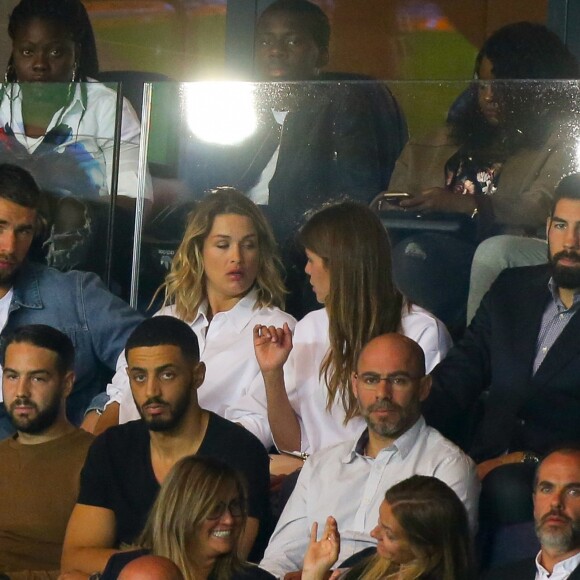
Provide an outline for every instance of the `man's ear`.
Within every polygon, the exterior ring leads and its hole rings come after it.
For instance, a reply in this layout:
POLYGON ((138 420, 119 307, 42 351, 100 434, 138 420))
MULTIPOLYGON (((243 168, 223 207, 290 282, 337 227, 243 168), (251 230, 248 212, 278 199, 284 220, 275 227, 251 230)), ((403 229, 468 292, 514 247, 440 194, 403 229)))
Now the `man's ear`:
POLYGON ((350 377, 352 391, 356 398, 358 399, 358 390, 356 377, 356 373, 351 373, 351 379, 350 377))
POLYGON ((425 375, 420 381, 419 399, 421 402, 426 400, 428 397, 431 389, 432 383, 432 379, 430 375, 425 375))
POLYGON ((329 60, 329 52, 327 48, 320 48, 316 64, 317 68, 323 68, 328 64, 329 60))
POLYGON ((201 361, 197 362, 192 370, 192 374, 194 386, 195 389, 198 389, 202 385, 205 378, 206 366, 204 362, 201 361))
POLYGON ((69 371, 64 375, 63 380, 64 387, 63 390, 63 395, 65 399, 69 396, 72 391, 74 385, 75 379, 75 375, 74 371, 69 371))

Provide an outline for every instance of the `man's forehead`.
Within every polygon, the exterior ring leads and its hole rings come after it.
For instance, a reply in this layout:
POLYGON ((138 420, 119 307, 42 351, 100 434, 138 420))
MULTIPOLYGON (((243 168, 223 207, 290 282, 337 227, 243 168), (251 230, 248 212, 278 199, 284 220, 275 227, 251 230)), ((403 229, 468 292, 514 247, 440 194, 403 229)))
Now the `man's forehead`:
POLYGON ((41 368, 52 371, 57 366, 58 356, 55 351, 26 342, 15 342, 8 345, 5 354, 5 367, 17 369, 22 369, 33 368, 37 369, 41 368))
POLYGON ((259 20, 257 26, 257 31, 262 34, 267 33, 275 33, 280 32, 305 34, 311 36, 310 28, 307 16, 297 14, 281 10, 277 10, 263 15, 259 20))
POLYGON ((564 452, 563 454, 558 452, 551 455, 546 458, 539 467, 537 481, 548 481, 556 483, 565 483, 580 482, 580 451, 564 452))
POLYGON ((179 346, 167 344, 162 345, 134 347, 127 352, 127 362, 129 367, 154 368, 167 365, 182 364, 186 362, 181 349, 179 346))
POLYGON ((391 340, 386 337, 379 337, 367 345, 361 353, 358 363, 358 372, 370 372, 375 371, 388 372, 392 372, 396 370, 410 372, 415 370, 417 363, 410 349, 406 348, 406 345, 396 340, 391 340))
POLYGON ((0 197, 0 222, 7 222, 16 225, 34 225, 36 218, 36 210, 33 208, 26 207, 13 202, 7 199, 0 197))
POLYGON ((580 199, 561 198, 556 204, 554 208, 553 217, 556 219, 561 219, 567 221, 580 221, 580 199))

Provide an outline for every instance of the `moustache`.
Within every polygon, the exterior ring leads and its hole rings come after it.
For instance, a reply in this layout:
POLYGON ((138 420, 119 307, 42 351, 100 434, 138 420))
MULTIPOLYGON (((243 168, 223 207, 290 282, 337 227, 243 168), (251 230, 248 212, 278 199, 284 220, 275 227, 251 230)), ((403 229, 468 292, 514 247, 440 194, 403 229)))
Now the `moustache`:
POLYGON ((36 409, 37 409, 37 406, 30 398, 26 397, 16 397, 10 406, 10 408, 12 411, 17 408, 15 407, 24 406, 32 407, 36 409))
POLYGON ((580 263, 580 255, 579 253, 567 250, 562 251, 557 253, 553 255, 552 260, 553 264, 557 262, 561 259, 564 258, 568 260, 580 263))
POLYGON ((388 400, 379 400, 374 403, 367 408, 368 412, 383 411, 400 411, 402 407, 388 400))
POLYGON ((142 407, 143 408, 150 405, 168 405, 168 403, 160 396, 156 396, 150 398, 146 400, 142 407))
POLYGON ((541 517, 540 524, 542 525, 546 522, 548 518, 552 517, 556 517, 565 521, 568 523, 572 522, 571 518, 567 516, 563 513, 561 511, 555 510, 551 510, 551 511, 545 514, 545 515, 541 517))

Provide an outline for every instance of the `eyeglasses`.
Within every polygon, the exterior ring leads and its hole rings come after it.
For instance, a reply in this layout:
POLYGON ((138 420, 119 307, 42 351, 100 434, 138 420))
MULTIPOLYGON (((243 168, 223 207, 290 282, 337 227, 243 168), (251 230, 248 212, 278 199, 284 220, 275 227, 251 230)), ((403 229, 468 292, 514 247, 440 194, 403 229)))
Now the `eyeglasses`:
POLYGON ((222 517, 227 509, 232 517, 239 517, 243 516, 245 511, 243 502, 238 498, 236 498, 227 503, 223 502, 218 502, 211 510, 206 517, 206 519, 211 520, 216 520, 222 517))
POLYGON ((355 373, 354 376, 357 381, 361 383, 364 388, 370 390, 376 390, 381 382, 385 382, 394 390, 399 390, 401 391, 409 388, 417 380, 423 378, 422 376, 415 377, 407 375, 398 374, 382 376, 376 373, 363 373, 361 376, 355 373))

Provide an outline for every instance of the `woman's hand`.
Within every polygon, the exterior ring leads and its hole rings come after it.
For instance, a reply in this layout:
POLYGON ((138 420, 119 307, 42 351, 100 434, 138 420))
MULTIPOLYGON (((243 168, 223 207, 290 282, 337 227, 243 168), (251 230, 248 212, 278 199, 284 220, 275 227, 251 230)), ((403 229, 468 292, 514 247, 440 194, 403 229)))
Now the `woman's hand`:
POLYGON ((327 573, 337 560, 340 549, 340 535, 338 529, 336 520, 330 515, 327 519, 321 541, 317 541, 317 535, 318 525, 315 521, 312 526, 309 545, 305 555, 302 576, 303 580, 321 580, 326 578, 327 573))
POLYGON ((273 326, 255 325, 253 332, 254 348, 257 361, 263 374, 281 370, 288 358, 293 346, 292 339, 292 333, 287 323, 284 323, 283 328, 277 328, 273 326))
POLYGON ((445 212, 462 213, 472 215, 476 207, 475 199, 473 195, 464 195, 453 192, 445 188, 437 187, 424 190, 421 195, 410 199, 401 200, 400 207, 405 208, 411 208, 418 211, 431 212, 445 212))

